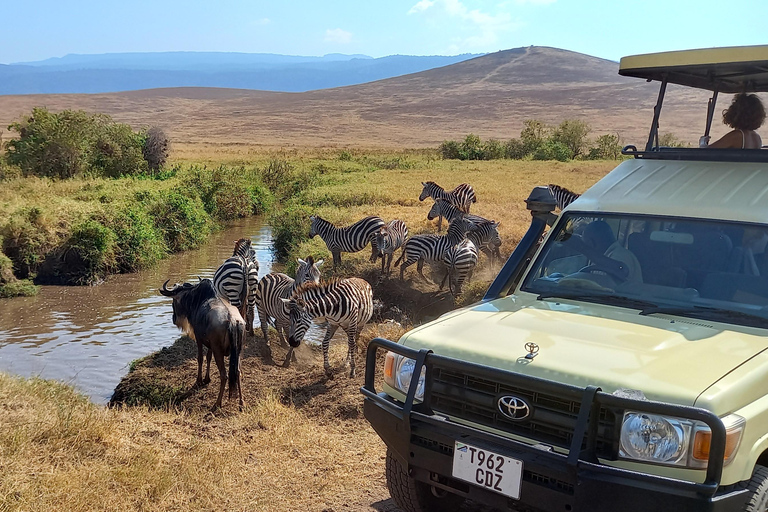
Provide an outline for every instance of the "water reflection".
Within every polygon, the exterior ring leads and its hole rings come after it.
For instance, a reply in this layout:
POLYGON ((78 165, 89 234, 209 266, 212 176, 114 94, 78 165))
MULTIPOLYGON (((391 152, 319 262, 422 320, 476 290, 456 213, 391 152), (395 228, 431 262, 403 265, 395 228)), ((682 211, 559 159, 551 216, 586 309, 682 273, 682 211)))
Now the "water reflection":
POLYGON ((36 376, 64 381, 77 387, 97 402, 106 403, 121 377, 126 373, 130 362, 170 344, 179 337, 179 330, 172 324, 170 300, 156 291, 166 279, 176 282, 189 281, 196 282, 198 277, 211 277, 220 263, 232 254, 234 241, 239 237, 251 236, 260 264, 260 277, 269 272, 272 266, 271 233, 269 227, 256 218, 242 220, 213 236, 208 244, 200 249, 174 256, 143 272, 112 277, 104 284, 93 287, 44 286, 36 297, 0 299, 0 370, 24 376, 36 376))

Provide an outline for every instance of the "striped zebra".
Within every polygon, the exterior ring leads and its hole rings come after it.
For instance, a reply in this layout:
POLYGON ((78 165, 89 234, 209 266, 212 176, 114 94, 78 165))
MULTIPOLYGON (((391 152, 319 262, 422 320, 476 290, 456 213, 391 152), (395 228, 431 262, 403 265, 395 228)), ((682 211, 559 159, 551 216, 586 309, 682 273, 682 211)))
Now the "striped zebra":
MULTIPOLYGON (((283 273, 270 273, 263 277, 259 282, 255 293, 256 305, 266 346, 269 347, 268 327, 271 319, 281 342, 287 344, 286 340, 290 323, 289 311, 287 305, 280 300, 290 298, 298 286, 306 282, 318 283, 320 279, 320 272, 319 268, 325 260, 320 259, 316 263, 311 255, 305 260, 297 259, 299 265, 297 269, 295 279, 283 273)), ((284 366, 289 366, 294 347, 291 347, 285 360, 284 366)))
POLYGON ((385 223, 379 216, 369 216, 349 226, 340 228, 316 215, 310 217, 311 222, 309 238, 319 235, 323 240, 333 256, 333 266, 335 270, 341 262, 341 252, 347 252, 352 253, 361 251, 371 241, 372 249, 371 260, 374 261, 378 252, 375 246, 374 235, 385 223))
POLYGON ((442 290, 446 280, 448 280, 450 290, 453 295, 457 295, 461 293, 461 289, 464 282, 470 279, 478 260, 478 250, 473 242, 469 239, 465 239, 460 243, 446 251, 443 259, 446 269, 446 273, 438 289, 442 290))
POLYGON ((255 291, 258 284, 258 275, 259 265, 252 247, 250 238, 241 238, 235 242, 233 256, 227 259, 215 272, 213 278, 213 285, 218 295, 228 299, 230 303, 238 309, 246 322, 246 329, 249 334, 253 332, 255 297, 255 291), (241 304, 240 294, 243 287, 247 288, 247 298, 245 304, 241 304))
POLYGON ((446 200, 438 199, 435 202, 428 213, 427 218, 429 220, 434 220, 435 218, 444 217, 449 223, 455 219, 461 218, 473 224, 479 224, 491 221, 483 217, 476 215, 462 212, 460 209, 446 200))
POLYGON ((290 299, 282 299, 288 306, 290 313, 290 325, 288 341, 292 347, 298 346, 312 322, 327 324, 326 333, 322 343, 324 367, 326 374, 330 376, 331 372, 328 355, 330 340, 339 326, 346 332, 348 341, 348 351, 347 360, 350 366, 350 378, 355 377, 355 356, 359 334, 373 315, 373 299, 371 286, 365 280, 358 278, 346 278, 317 283, 307 282, 298 287, 290 299))
POLYGON ((565 188, 555 184, 549 184, 548 188, 554 197, 557 207, 561 210, 565 209, 568 205, 580 197, 581 194, 576 193, 569 190, 565 188))
POLYGON ((477 249, 485 254, 490 260, 492 265, 496 257, 501 259, 500 252, 500 247, 502 243, 498 230, 499 222, 495 221, 488 221, 477 224, 474 224, 471 229, 467 232, 467 238, 473 242, 477 249))
POLYGON ((402 262, 399 279, 404 280, 404 272, 407 267, 418 262, 417 269, 418 273, 425 281, 429 280, 423 275, 423 266, 425 262, 433 262, 442 261, 447 251, 464 240, 469 223, 463 219, 457 218, 450 222, 446 235, 422 234, 413 236, 408 239, 399 258, 395 263, 396 268, 402 262))
POLYGON ((389 276, 394 252, 404 244, 408 234, 407 226, 402 220, 396 219, 391 221, 385 226, 381 227, 375 234, 375 242, 379 257, 381 257, 382 275, 384 275, 386 266, 386 275, 389 276))
MULTIPOLYGON (((456 188, 449 192, 444 189, 431 180, 427 182, 422 182, 423 189, 419 197, 419 201, 423 201, 428 197, 432 197, 435 201, 440 200, 445 200, 457 207, 461 211, 465 213, 469 213, 471 204, 476 202, 476 198, 474 190, 471 185, 464 183, 460 184, 456 188)), ((438 218, 438 232, 442 227, 442 218, 438 218)))

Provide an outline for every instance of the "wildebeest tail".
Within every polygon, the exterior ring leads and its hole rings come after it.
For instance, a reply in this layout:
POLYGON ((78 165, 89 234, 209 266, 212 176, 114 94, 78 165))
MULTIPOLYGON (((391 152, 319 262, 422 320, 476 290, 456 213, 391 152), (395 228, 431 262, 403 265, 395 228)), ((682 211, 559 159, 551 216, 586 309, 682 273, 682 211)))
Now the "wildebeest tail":
POLYGON ((234 390, 238 387, 239 363, 243 340, 244 327, 240 322, 230 320, 228 328, 228 333, 230 345, 229 376, 229 398, 232 398, 234 390))

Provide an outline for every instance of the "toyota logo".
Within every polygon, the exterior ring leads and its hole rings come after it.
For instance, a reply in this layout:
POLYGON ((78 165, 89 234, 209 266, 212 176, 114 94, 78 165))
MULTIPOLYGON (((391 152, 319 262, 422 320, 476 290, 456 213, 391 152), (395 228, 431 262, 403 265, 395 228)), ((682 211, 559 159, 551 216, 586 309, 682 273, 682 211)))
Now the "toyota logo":
POLYGON ((502 396, 497 402, 499 411, 507 418, 515 421, 519 421, 528 418, 531 412, 531 409, 527 402, 521 398, 514 396, 502 396))

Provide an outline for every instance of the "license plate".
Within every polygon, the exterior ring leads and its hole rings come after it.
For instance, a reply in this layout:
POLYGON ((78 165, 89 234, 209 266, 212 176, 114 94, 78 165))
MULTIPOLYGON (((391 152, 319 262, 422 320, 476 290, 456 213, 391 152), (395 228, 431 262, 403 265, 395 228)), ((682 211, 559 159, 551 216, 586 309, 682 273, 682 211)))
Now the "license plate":
POLYGON ((522 461, 511 458, 483 449, 456 441, 454 453, 452 473, 453 477, 493 491, 515 499, 519 499, 522 476, 522 461))

